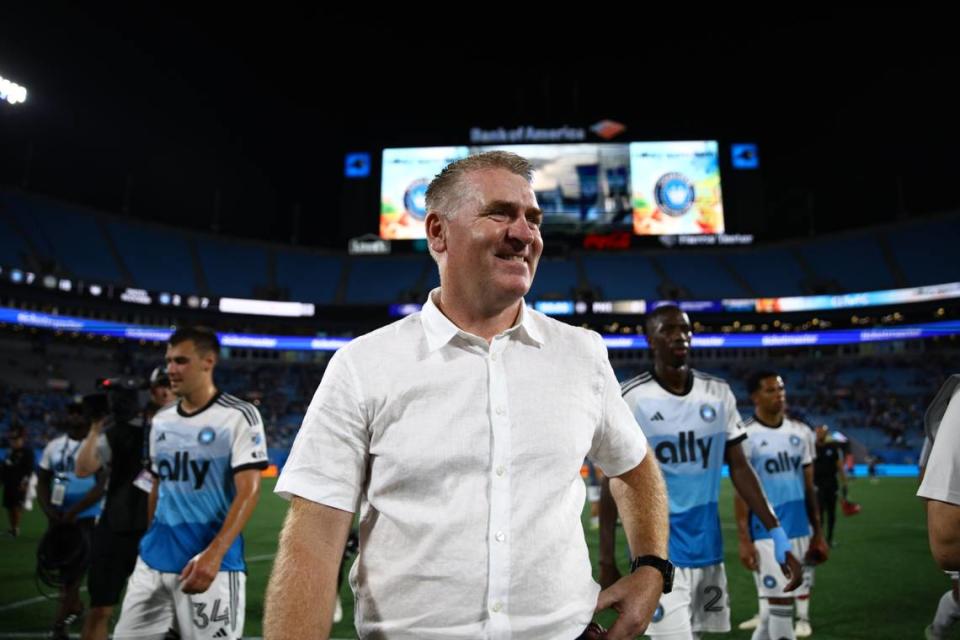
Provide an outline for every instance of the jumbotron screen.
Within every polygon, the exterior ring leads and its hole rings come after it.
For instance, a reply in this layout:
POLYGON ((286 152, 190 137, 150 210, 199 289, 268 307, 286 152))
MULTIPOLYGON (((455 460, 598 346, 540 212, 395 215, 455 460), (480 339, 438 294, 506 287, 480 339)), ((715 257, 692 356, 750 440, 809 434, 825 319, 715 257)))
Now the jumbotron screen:
POLYGON ((424 238, 425 194, 429 182, 449 162, 477 153, 496 149, 514 152, 530 160, 534 167, 532 186, 544 215, 544 231, 587 231, 629 228, 637 235, 714 234, 724 232, 718 149, 717 141, 681 141, 677 142, 592 143, 404 148, 384 149, 382 159, 380 238, 393 240, 424 238))

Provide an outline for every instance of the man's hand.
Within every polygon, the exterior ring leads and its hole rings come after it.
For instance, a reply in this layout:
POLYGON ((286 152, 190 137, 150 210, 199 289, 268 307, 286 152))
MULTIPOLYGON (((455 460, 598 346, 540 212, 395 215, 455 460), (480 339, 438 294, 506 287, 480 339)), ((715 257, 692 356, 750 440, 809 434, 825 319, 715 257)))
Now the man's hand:
POLYGON ((633 573, 620 579, 599 594, 596 609, 598 611, 609 608, 615 609, 620 615, 606 634, 607 640, 631 640, 645 631, 659 602, 663 587, 663 577, 654 567, 640 567, 633 573))
POLYGON ((803 578, 802 566, 792 552, 787 552, 786 557, 786 563, 780 565, 784 576, 790 581, 784 588, 784 592, 790 592, 795 590, 801 585, 803 578))
POLYGON ((741 540, 739 542, 739 554, 740 560, 745 568, 752 572, 757 571, 759 565, 757 549, 753 541, 741 540))
POLYGON ((599 581, 600 585, 603 589, 607 589, 615 583, 622 577, 620 572, 615 563, 600 561, 600 570, 599 581))
POLYGON ((811 539, 810 544, 804 559, 804 563, 808 565, 815 566, 827 561, 829 554, 829 546, 822 536, 814 535, 811 539))
POLYGON ((189 594, 196 594, 203 593, 208 589, 219 572, 222 556, 208 547, 202 552, 193 557, 184 568, 179 576, 182 592, 189 594))

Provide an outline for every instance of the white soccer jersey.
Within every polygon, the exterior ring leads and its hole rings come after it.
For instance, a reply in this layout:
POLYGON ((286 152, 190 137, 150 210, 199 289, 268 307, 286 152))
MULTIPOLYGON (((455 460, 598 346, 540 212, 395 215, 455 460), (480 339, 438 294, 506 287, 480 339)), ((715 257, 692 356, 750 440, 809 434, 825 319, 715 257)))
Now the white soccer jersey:
MULTIPOLYGON (((159 494, 154 518, 140 545, 141 558, 153 569, 163 572, 179 572, 192 557, 206 548, 221 528, 235 495, 234 473, 247 469, 262 469, 268 466, 266 442, 261 416, 255 406, 228 394, 218 393, 206 406, 192 414, 183 413, 178 403, 162 409, 153 419, 150 437, 151 472, 159 479, 159 494)), ((224 557, 220 571, 245 571, 242 536, 238 536, 224 557)))
MULTIPOLYGON (((801 421, 787 417, 778 426, 766 426, 755 417, 751 417, 746 424, 748 437, 744 445, 744 453, 756 472, 767 498, 788 537, 795 538, 811 534, 806 508, 804 467, 812 463, 815 455, 811 448, 810 427, 801 421)), ((769 538, 770 534, 755 514, 751 513, 749 523, 753 540, 769 538)))
MULTIPOLYGON (((44 449, 39 464, 40 468, 49 471, 53 474, 52 484, 64 486, 62 502, 57 508, 60 512, 64 512, 77 503, 98 483, 94 475, 81 478, 75 474, 75 466, 76 456, 82 444, 82 440, 73 440, 66 434, 62 434, 49 442, 44 449)), ((94 518, 100 515, 102 501, 98 501, 77 515, 77 519, 94 518)), ((56 492, 55 488, 51 486, 51 491, 56 492)))
POLYGON ((721 473, 726 446, 744 440, 745 434, 734 396, 728 384, 724 380, 693 370, 686 393, 678 395, 666 390, 651 371, 644 373, 622 384, 622 394, 662 467, 668 490, 670 517, 669 558, 678 567, 701 567, 719 563, 724 559, 718 508, 721 473))

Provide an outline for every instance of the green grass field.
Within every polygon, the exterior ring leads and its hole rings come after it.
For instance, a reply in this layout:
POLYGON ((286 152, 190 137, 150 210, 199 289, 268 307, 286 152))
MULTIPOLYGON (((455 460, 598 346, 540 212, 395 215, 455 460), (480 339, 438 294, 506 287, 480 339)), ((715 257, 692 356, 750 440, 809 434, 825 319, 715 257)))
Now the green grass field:
MULTIPOLYGON (((862 514, 837 522, 836 546, 829 562, 818 569, 811 610, 815 638, 822 640, 923 638, 923 627, 930 621, 940 596, 950 584, 931 559, 927 545, 924 514, 919 500, 914 497, 916 479, 883 478, 876 485, 860 479, 852 485, 851 496, 864 506, 862 514)), ((48 631, 55 607, 51 601, 39 601, 34 576, 35 546, 44 525, 37 511, 26 513, 23 534, 17 539, 0 539, 0 638, 48 631)), ((263 609, 263 596, 286 503, 269 492, 274 481, 268 481, 258 509, 245 534, 249 573, 247 589, 246 636, 261 636, 263 609)), ((756 612, 756 596, 752 578, 737 560, 729 481, 724 481, 721 507, 727 553, 726 557, 734 626, 756 612)), ((354 638, 350 590, 345 583, 343 597, 345 621, 335 627, 333 635, 338 638, 354 638)), ((597 533, 587 530, 592 554, 596 561, 597 533)), ((750 633, 735 631, 725 637, 748 640, 750 633)), ((600 621, 608 626, 611 616, 603 615, 600 621)), ((621 533, 618 551, 624 547, 621 533)))

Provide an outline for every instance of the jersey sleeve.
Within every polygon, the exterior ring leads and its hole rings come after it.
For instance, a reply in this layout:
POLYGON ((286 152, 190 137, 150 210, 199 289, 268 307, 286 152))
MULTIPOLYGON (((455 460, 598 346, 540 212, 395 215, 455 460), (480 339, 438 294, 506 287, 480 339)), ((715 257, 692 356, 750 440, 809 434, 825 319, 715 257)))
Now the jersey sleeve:
POLYGON ((816 435, 814 431, 801 422, 801 427, 803 430, 806 445, 802 462, 803 465, 811 465, 816 458, 816 435))
POLYGON ((52 471, 53 467, 53 450, 55 441, 52 441, 46 445, 42 453, 39 465, 40 469, 48 471, 52 471))
POLYGON ((924 478, 917 493, 921 497, 960 505, 960 389, 953 395, 945 411, 934 440, 927 463, 924 478))
POLYGON ((265 432, 261 414, 255 406, 245 402, 242 411, 237 412, 231 451, 231 466, 234 472, 250 469, 265 469, 269 465, 265 432))
POLYGON ((105 466, 111 464, 112 460, 112 451, 106 434, 102 433, 97 438, 96 449, 101 465, 105 466))
POLYGON ((746 436, 746 430, 738 410, 735 396, 728 386, 725 388, 724 410, 727 422, 726 426, 727 442, 727 446, 745 440, 746 436))

